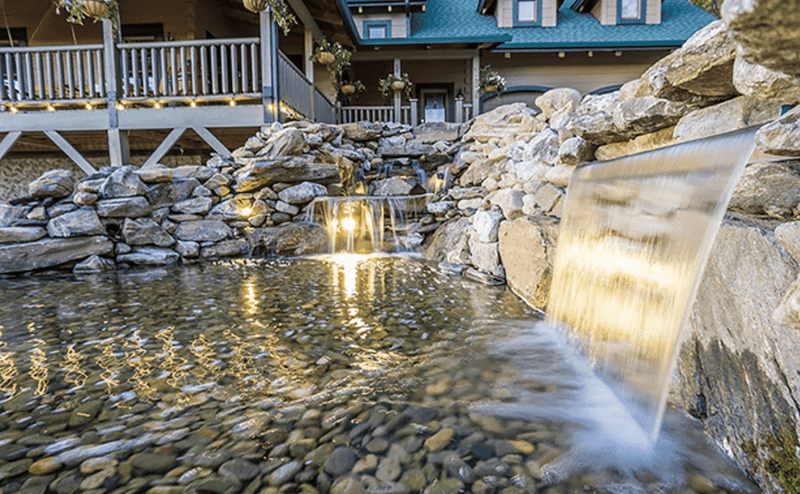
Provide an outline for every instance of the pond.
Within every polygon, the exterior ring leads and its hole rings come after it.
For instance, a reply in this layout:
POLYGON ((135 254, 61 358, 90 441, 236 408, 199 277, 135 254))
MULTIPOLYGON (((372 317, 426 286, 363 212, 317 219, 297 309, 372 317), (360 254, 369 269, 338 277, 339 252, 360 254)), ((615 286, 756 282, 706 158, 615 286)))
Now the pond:
POLYGON ((505 287, 489 287, 437 272, 436 266, 411 257, 339 255, 307 258, 246 259, 164 269, 130 270, 83 276, 61 275, 4 279, 0 300, 0 487, 4 493, 264 493, 400 494, 630 492, 759 492, 725 457, 704 441, 697 424, 678 412, 669 413, 658 445, 647 454, 626 445, 626 426, 606 403, 557 336, 536 320, 538 316, 505 287))

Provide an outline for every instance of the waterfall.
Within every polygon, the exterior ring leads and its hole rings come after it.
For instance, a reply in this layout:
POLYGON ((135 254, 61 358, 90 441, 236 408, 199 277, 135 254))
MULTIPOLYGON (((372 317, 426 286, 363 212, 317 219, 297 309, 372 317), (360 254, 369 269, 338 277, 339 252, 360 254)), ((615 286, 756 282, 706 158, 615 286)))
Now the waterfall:
POLYGON ((349 253, 402 252, 411 250, 415 243, 409 238, 418 226, 418 218, 425 210, 429 195, 418 196, 360 196, 338 197, 319 197, 312 202, 307 212, 306 221, 324 224, 330 243, 330 253, 345 252, 349 253))
POLYGON ((605 162, 594 162, 576 169, 569 183, 555 260, 547 319, 563 329, 573 344, 586 356, 594 371, 614 392, 653 443, 657 438, 663 415, 669 383, 676 363, 682 332, 715 236, 736 184, 754 148, 754 128, 605 162))

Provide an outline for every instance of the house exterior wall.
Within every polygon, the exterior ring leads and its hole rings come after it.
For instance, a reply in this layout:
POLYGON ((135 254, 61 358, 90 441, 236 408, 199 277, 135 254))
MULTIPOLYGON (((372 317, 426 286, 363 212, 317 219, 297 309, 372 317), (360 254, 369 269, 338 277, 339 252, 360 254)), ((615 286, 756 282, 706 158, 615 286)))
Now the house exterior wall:
POLYGON ((495 14, 498 28, 508 28, 513 27, 513 8, 514 0, 498 0, 495 14))
POLYGON ((363 39, 365 38, 364 27, 364 21, 390 21, 391 27, 391 38, 403 38, 408 37, 407 28, 407 16, 403 13, 386 13, 382 14, 354 14, 353 18, 360 37, 363 39))
POLYGON ((481 54, 481 66, 488 64, 506 78, 506 87, 524 86, 571 87, 584 94, 600 88, 624 83, 637 78, 656 61, 668 54, 669 50, 635 51, 623 52, 619 58, 612 52, 594 52, 591 58, 584 52, 567 52, 564 58, 558 58, 557 53, 527 54, 514 54, 508 59, 500 54, 481 54))
POLYGON ((556 0, 542 0, 542 12, 541 14, 542 20, 541 27, 553 27, 557 26, 557 14, 558 8, 556 0))
POLYGON ((617 0, 600 0, 591 11, 592 15, 603 25, 616 25, 617 19, 617 0))
POLYGON ((646 5, 646 20, 645 18, 646 24, 661 24, 661 0, 647 0, 646 5))

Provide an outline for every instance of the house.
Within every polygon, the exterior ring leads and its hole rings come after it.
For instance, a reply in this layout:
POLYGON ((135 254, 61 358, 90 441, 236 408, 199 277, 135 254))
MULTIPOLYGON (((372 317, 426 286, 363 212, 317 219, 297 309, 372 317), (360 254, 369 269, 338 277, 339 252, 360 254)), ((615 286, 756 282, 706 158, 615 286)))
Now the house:
POLYGON ((383 119, 414 123, 439 120, 464 121, 481 111, 514 99, 531 102, 535 96, 550 87, 571 86, 583 92, 612 87, 639 76, 650 64, 681 44, 714 18, 684 0, 445 0, 284 0, 299 22, 285 33, 277 28, 268 9, 258 14, 248 11, 239 0, 121 0, 117 16, 76 26, 67 23, 52 0, 5 0, 4 9, 5 34, 0 43, 0 155, 62 151, 86 174, 105 164, 155 163, 168 154, 214 151, 225 157, 259 127, 272 121, 303 117, 328 122, 383 119), (361 80, 369 90, 352 102, 334 93, 327 68, 310 60, 316 39, 340 42, 354 52, 346 77, 361 80), (414 84, 410 100, 397 93, 388 99, 375 90, 380 77, 407 72, 414 84), (507 87, 501 95, 482 95, 479 80, 480 68, 489 64, 507 79, 507 87))

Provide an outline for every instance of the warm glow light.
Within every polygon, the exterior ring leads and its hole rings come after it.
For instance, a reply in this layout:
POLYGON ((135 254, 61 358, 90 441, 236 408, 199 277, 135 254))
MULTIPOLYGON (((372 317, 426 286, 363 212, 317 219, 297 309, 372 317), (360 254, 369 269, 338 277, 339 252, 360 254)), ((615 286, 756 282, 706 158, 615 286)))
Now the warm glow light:
POLYGON ((193 101, 190 101, 190 107, 195 108, 197 106, 195 101, 191 100, 193 101))
MULTIPOLYGON (((336 266, 342 269, 343 281, 343 286, 345 298, 350 298, 357 294, 357 269, 358 265, 365 257, 357 254, 335 254, 332 258, 336 266)), ((339 272, 338 269, 334 269, 334 273, 335 285, 338 285, 339 272)))
POLYGON ((234 106, 236 106, 236 102, 234 100, 230 100, 229 105, 233 107, 234 106))
POLYGON ((92 110, 93 108, 91 104, 92 103, 86 103, 85 108, 88 110, 92 110))
POLYGON ((17 113, 17 108, 12 106, 8 106, 9 110, 12 113, 17 113))
POLYGON ((161 107, 161 105, 157 102, 154 103, 154 108, 156 109, 160 109, 161 107))
POLYGON ((355 220, 351 217, 345 217, 341 222, 342 227, 347 230, 351 232, 355 230, 356 226, 356 224, 355 220))
POLYGON ((250 215, 252 212, 252 208, 248 207, 244 208, 243 208, 241 212, 243 216, 250 216, 250 215))
POLYGON ((52 112, 56 111, 55 110, 55 109, 52 105, 48 105, 47 107, 47 111, 52 112))
POLYGON ((125 107, 124 103, 121 102, 116 105, 116 109, 119 111, 121 111, 125 109, 125 107))

